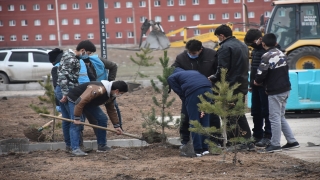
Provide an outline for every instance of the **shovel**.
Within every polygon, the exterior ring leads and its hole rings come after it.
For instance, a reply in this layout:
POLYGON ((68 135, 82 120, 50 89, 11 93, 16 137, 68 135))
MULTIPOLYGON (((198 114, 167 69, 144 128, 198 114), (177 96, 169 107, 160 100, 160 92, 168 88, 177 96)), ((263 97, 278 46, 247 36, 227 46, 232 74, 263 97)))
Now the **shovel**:
POLYGON ((24 135, 29 139, 33 141, 38 141, 40 142, 45 140, 45 135, 43 135, 41 131, 46 127, 50 125, 53 121, 52 119, 51 121, 50 121, 39 128, 38 129, 34 128, 27 128, 27 129, 23 131, 24 135))
MULTIPOLYGON (((102 129, 108 131, 114 132, 117 133, 118 131, 111 129, 100 126, 95 125, 81 122, 78 124, 89 126, 95 128, 102 129)), ((39 115, 42 116, 54 118, 69 122, 74 122, 74 120, 69 119, 61 117, 45 114, 40 113, 39 115)), ((147 140, 141 137, 138 137, 138 136, 127 133, 124 133, 123 131, 122 135, 123 135, 137 139, 144 141, 145 141, 147 140)))

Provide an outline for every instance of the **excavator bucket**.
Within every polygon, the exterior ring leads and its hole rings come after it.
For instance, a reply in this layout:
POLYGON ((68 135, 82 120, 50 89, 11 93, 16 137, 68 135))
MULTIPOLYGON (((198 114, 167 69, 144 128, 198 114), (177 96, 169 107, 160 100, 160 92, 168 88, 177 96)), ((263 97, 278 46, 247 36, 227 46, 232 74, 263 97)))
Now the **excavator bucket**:
POLYGON ((155 22, 151 20, 150 21, 146 19, 141 28, 140 47, 140 48, 144 48, 148 46, 149 44, 149 48, 152 49, 157 49, 161 50, 166 49, 170 47, 170 42, 168 38, 165 34, 162 27, 159 22, 155 22), (143 34, 146 34, 151 25, 152 29, 150 33, 148 35, 145 41, 141 42, 143 34))

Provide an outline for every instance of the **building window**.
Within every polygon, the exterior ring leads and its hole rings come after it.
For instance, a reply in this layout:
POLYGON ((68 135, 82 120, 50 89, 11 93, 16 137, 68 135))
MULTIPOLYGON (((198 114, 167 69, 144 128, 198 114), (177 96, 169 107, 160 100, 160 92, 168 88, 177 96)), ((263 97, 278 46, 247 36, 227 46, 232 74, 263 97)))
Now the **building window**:
POLYGON ((55 25, 55 20, 53 19, 49 19, 48 21, 48 25, 55 25))
POLYGON ((127 37, 129 38, 133 38, 134 36, 134 32, 127 32, 127 37))
POLYGON ((69 40, 69 35, 67 34, 63 34, 62 37, 63 40, 69 40))
POLYGON ((270 17, 271 16, 271 12, 270 11, 266 11, 264 14, 265 17, 270 17))
POLYGON ((86 21, 87 24, 93 24, 93 19, 92 18, 88 18, 86 21))
POLYGON ((192 0, 192 5, 199 5, 199 0, 192 0))
POLYGON ((16 24, 15 20, 10 20, 9 22, 9 26, 15 26, 16 24))
POLYGON ((22 41, 28 41, 28 35, 22 35, 22 41))
POLYGON ((60 7, 61 10, 67 10, 67 4, 61 4, 60 7))
POLYGON ((4 41, 4 36, 0 35, 0 41, 4 41))
POLYGON ((56 38, 55 34, 50 34, 49 36, 49 40, 56 40, 56 38))
POLYGON ((234 0, 234 3, 240 3, 241 0, 234 0))
POLYGON ((241 17, 241 13, 237 12, 235 13, 234 14, 234 18, 236 19, 240 19, 241 17))
POLYGON ((106 2, 104 2, 104 8, 107 9, 108 7, 108 3, 106 2))
POLYGON ((193 14, 193 20, 195 21, 199 21, 200 19, 200 15, 199 14, 195 14, 194 16, 193 14))
POLYGON ((116 32, 116 38, 122 38, 122 32, 116 32))
POLYGON ((109 37, 109 33, 107 31, 106 33, 106 39, 110 38, 109 37))
POLYGON ((155 22, 161 22, 161 16, 155 16, 155 22))
MULTIPOLYGON (((176 36, 176 34, 172 34, 169 36, 176 36)), ((175 30, 170 30, 169 33, 173 32, 175 30)))
POLYGON ((229 13, 223 13, 222 15, 222 19, 229 19, 229 13))
POLYGON ((17 39, 16 35, 11 35, 10 37, 10 41, 16 41, 17 39))
POLYGON ((74 19, 73 22, 74 25, 80 25, 80 19, 74 19))
POLYGON ((159 7, 161 3, 160 4, 160 0, 155 0, 154 3, 154 4, 155 7, 159 7))
POLYGON ((185 6, 186 4, 186 0, 179 0, 179 6, 185 6))
POLYGON ((105 24, 109 24, 109 19, 107 18, 105 18, 105 24))
POLYGON ((27 26, 27 20, 21 20, 21 26, 27 26))
POLYGON ((20 11, 26 11, 26 5, 20 5, 20 11))
POLYGON ((8 11, 14 11, 14 5, 8 5, 8 11))
POLYGON ((115 2, 114 4, 114 8, 121 8, 121 6, 120 2, 115 2))
POLYGON ((40 26, 41 25, 41 21, 39 20, 35 20, 34 22, 34 26, 40 26))
POLYGON ((222 0, 222 4, 228 4, 228 1, 230 0, 222 0))
POLYGON ((180 34, 180 36, 184 36, 184 31, 181 31, 180 34))
POLYGON ((62 25, 68 25, 68 19, 62 19, 62 25))
POLYGON ((2 6, 0 4, 0 11, 2 11, 2 6))
POLYGON ((174 22, 175 20, 174 16, 173 15, 169 15, 168 18, 169 23, 170 22, 174 22))
POLYGON ((208 16, 209 20, 215 20, 216 19, 215 14, 209 14, 209 18, 208 16))
POLYGON ((3 23, 1 19, 0 22, 0 26, 3 26, 3 23))
POLYGON ((285 10, 279 10, 279 17, 285 17, 286 15, 286 14, 285 10))
POLYGON ((195 36, 200 35, 200 30, 198 29, 194 29, 194 34, 195 36))
POLYGON ((94 34, 92 33, 88 33, 87 38, 90 39, 94 39, 94 34))
POLYGON ((144 22, 147 18, 145 16, 141 16, 143 17, 140 17, 140 22, 143 23, 144 23, 144 22))
POLYGON ((186 21, 186 15, 180 15, 179 17, 180 21, 186 21))
POLYGON ((79 4, 77 3, 75 3, 72 5, 73 9, 79 9, 79 4))
POLYGON ((146 2, 144 1, 139 1, 139 7, 146 7, 146 2))
POLYGON ((42 40, 42 35, 41 34, 37 34, 35 37, 35 40, 39 41, 42 40))
POLYGON ((132 8, 132 2, 126 2, 126 8, 132 8))
POLYGON ((167 6, 174 6, 174 1, 172 0, 167 0, 167 6))
POLYGON ((81 39, 81 35, 79 34, 75 34, 74 37, 75 40, 80 40, 81 39))
POLYGON ((86 3, 85 7, 87 8, 85 9, 92 9, 92 4, 90 3, 86 3))
POLYGON ((40 5, 39 4, 35 4, 34 6, 33 4, 33 10, 40 10, 40 5))
POLYGON ((254 18, 255 16, 254 12, 249 12, 248 14, 248 18, 254 18))
POLYGON ((121 22, 121 18, 120 17, 116 17, 115 19, 115 23, 118 24, 122 23, 121 22))
POLYGON ((133 17, 128 17, 127 19, 127 23, 133 23, 133 17))
POLYGON ((239 32, 240 30, 240 28, 235 28, 234 31, 239 32))
POLYGON ((208 0, 208 4, 215 4, 215 0, 208 0))
POLYGON ((54 8, 53 4, 48 4, 47 6, 47 10, 54 10, 54 8))
POLYGON ((247 0, 247 2, 254 2, 254 0, 247 0))
POLYGON ((212 33, 216 30, 213 29, 209 29, 209 32, 212 33))

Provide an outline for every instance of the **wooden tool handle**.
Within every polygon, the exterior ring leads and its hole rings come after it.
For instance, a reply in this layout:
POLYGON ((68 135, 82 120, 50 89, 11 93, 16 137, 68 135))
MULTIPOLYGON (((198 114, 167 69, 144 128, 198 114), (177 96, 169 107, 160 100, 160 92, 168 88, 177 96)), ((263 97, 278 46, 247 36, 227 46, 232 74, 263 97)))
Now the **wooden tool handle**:
POLYGON ((42 126, 42 128, 44 128, 50 125, 53 121, 52 119, 51 121, 50 121, 42 126))
MULTIPOLYGON (((114 132, 117 133, 117 131, 113 129, 106 128, 104 127, 91 124, 80 122, 79 124, 85 125, 88 126, 95 128, 102 129, 108 131, 114 132)), ((73 120, 61 117, 45 114, 40 113, 39 115, 42 116, 54 118, 70 122, 72 122, 73 124, 74 120, 73 120)), ((130 134, 126 133, 123 133, 121 134, 127 136, 141 140, 145 140, 144 139, 135 135, 130 134)))

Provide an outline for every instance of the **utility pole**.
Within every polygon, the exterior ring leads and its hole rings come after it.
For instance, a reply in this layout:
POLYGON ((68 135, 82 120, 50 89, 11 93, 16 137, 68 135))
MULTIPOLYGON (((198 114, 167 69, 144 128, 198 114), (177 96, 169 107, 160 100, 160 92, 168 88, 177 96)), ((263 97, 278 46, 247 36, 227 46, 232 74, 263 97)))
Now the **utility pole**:
POLYGON ((99 14, 100 36, 101 57, 107 59, 107 49, 106 34, 106 30, 105 17, 104 0, 98 0, 99 12, 99 14))
POLYGON ((56 18, 57 29, 58 47, 61 47, 60 30, 59 23, 60 23, 59 21, 58 8, 58 0, 55 0, 56 18))

